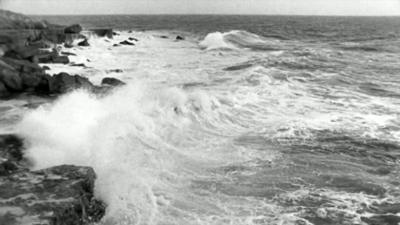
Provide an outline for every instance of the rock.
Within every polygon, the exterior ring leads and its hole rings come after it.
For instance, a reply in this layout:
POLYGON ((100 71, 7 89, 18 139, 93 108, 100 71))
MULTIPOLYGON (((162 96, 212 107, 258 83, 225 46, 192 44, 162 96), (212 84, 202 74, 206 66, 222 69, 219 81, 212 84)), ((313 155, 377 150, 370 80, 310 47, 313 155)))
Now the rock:
POLYGON ((92 32, 99 37, 106 37, 111 39, 112 37, 113 39, 113 33, 114 33, 112 29, 105 29, 99 28, 97 29, 90 29, 91 33, 92 32))
POLYGON ((71 56, 76 56, 76 54, 74 53, 62 51, 61 53, 62 55, 71 56))
POLYGON ((113 44, 113 47, 117 47, 121 45, 118 44, 113 44))
POLYGON ((0 81, 0 97, 5 97, 9 95, 9 92, 4 83, 0 81))
POLYGON ((64 47, 67 48, 73 48, 74 47, 72 43, 64 43, 64 47))
POLYGON ((8 134, 0 135, 0 176, 8 175, 17 171, 22 171, 27 170, 27 162, 23 160, 23 140, 15 135, 8 134))
POLYGON ((83 63, 79 63, 77 64, 73 63, 72 65, 71 63, 71 66, 78 67, 85 67, 87 66, 83 63))
POLYGON ((128 40, 133 41, 134 41, 138 42, 139 40, 133 37, 129 37, 128 40))
POLYGON ((134 46, 135 44, 126 40, 121 42, 118 44, 125 45, 129 45, 134 46))
POLYGON ((102 85, 115 86, 119 86, 127 84, 118 79, 110 77, 105 77, 107 78, 103 78, 101 84, 102 85))
POLYGON ((46 66, 43 66, 42 69, 45 70, 50 70, 50 67, 46 66))
POLYGON ((169 37, 165 35, 161 35, 160 38, 166 39, 170 38, 169 37))
POLYGON ((175 39, 176 40, 184 40, 186 39, 182 36, 178 35, 175 39))
POLYGON ((42 71, 42 68, 38 65, 27 60, 19 60, 6 57, 2 57, 0 60, 0 68, 2 67, 1 65, 5 66, 4 65, 3 63, 5 63, 18 72, 25 72, 30 73, 42 71))
POLYGON ((81 46, 86 47, 90 46, 90 45, 87 39, 85 39, 77 44, 79 45, 77 46, 81 46))
POLYGON ((41 79, 41 74, 23 73, 21 73, 20 76, 22 80, 22 84, 24 88, 34 88, 40 84, 42 77, 41 79))
POLYGON ((86 78, 82 77, 78 75, 72 76, 66 73, 60 73, 58 74, 53 76, 53 79, 48 79, 48 81, 49 89, 50 93, 63 93, 79 88, 91 89, 94 85, 86 78))
POLYGON ((112 36, 119 36, 120 34, 116 32, 111 33, 114 35, 112 36))
POLYGON ((0 201, 0 224, 43 224, 66 225, 82 225, 95 223, 100 221, 105 212, 105 205, 94 198, 93 189, 96 176, 92 168, 64 165, 37 171, 24 171, 6 176, 0 177, 0 195, 4 201, 0 201))
POLYGON ((64 32, 68 34, 79 34, 82 30, 82 29, 81 25, 77 24, 76 24, 69 26, 64 29, 64 32))
POLYGON ((0 80, 5 86, 9 91, 21 91, 22 89, 22 80, 19 75, 19 74, 16 70, 7 68, 0 65, 0 80))
POLYGON ((113 69, 111 70, 106 70, 106 73, 121 73, 124 71, 120 69, 113 69))
POLYGON ((68 56, 55 56, 57 57, 53 57, 52 60, 53 63, 66 64, 68 64, 70 62, 68 56))

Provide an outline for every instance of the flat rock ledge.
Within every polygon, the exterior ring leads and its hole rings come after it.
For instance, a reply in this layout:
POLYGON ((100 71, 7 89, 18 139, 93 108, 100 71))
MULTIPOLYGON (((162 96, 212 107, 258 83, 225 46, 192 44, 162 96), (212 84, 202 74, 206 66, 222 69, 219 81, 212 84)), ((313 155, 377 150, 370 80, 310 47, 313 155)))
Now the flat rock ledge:
POLYGON ((106 206, 100 201, 94 198, 93 192, 96 175, 93 169, 89 167, 82 167, 70 165, 62 165, 41 170, 35 171, 28 170, 29 161, 23 158, 23 141, 15 135, 0 135, 0 224, 12 225, 84 225, 99 222, 104 215, 106 206))

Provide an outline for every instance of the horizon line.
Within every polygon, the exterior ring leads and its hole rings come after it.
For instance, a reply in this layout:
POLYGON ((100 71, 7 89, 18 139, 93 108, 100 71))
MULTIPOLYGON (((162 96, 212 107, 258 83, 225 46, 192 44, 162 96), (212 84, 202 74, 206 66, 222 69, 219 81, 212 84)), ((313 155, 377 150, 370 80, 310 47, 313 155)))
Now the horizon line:
POLYGON ((222 14, 212 13, 156 13, 134 13, 130 14, 124 13, 116 13, 114 14, 24 14, 30 16, 286 16, 309 17, 400 17, 400 14, 380 15, 371 14, 361 15, 339 14, 228 14, 220 13, 222 14))

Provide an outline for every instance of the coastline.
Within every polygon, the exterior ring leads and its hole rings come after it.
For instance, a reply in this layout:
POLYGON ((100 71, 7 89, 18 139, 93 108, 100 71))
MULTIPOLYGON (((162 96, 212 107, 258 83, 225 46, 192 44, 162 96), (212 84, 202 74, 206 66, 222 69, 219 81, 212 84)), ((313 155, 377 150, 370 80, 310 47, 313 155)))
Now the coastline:
MULTIPOLYGON (((49 74, 49 67, 44 64, 62 64, 70 66, 85 66, 81 64, 74 64, 68 57, 74 54, 66 50, 75 46, 83 47, 90 45, 87 40, 89 38, 82 34, 86 32, 101 37, 112 39, 115 33, 110 29, 100 29, 84 31, 80 25, 62 26, 51 24, 44 21, 37 21, 23 15, 0 10, 0 96, 1 100, 24 99, 40 99, 25 106, 35 108, 64 94, 76 89, 83 89, 98 95, 104 95, 114 87, 125 84, 116 78, 106 77, 100 85, 95 85, 86 78, 80 75, 73 75, 63 72, 56 74, 49 74)), ((14 134, 0 134, 0 188, 1 192, 0 213, 0 224, 31 224, 35 223, 46 224, 78 224, 82 225, 100 221, 104 215, 106 205, 94 197, 94 184, 96 177, 95 171, 91 168, 68 165, 61 165, 39 170, 31 170, 33 163, 23 155, 26 144, 22 138, 14 134)))

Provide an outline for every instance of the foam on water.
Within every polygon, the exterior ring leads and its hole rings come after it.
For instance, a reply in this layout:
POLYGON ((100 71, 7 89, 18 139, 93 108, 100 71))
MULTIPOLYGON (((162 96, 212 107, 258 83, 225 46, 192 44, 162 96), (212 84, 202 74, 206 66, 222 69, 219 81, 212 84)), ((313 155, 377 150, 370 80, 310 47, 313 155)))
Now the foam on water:
MULTIPOLYGON (((101 98, 81 90, 67 94, 54 103, 26 112, 18 126, 19 133, 26 139, 28 147, 25 155, 34 162, 35 169, 62 164, 93 166, 98 176, 96 183, 96 195, 108 204, 105 224, 311 224, 297 207, 302 207, 303 201, 290 207, 281 203, 292 194, 300 199, 314 191, 329 199, 334 206, 318 211, 322 216, 335 208, 335 204, 348 207, 344 210, 355 217, 354 221, 360 222, 358 210, 364 202, 379 201, 380 197, 363 194, 346 193, 334 190, 312 187, 322 183, 316 172, 347 175, 351 169, 367 167, 363 165, 338 166, 334 163, 344 159, 334 155, 331 161, 325 161, 331 172, 319 163, 305 152, 291 158, 285 155, 292 143, 297 145, 312 142, 318 138, 317 133, 337 133, 363 139, 377 139, 398 144, 397 116, 400 111, 400 100, 365 94, 357 88, 325 82, 336 79, 337 73, 316 70, 312 67, 304 67, 301 60, 312 58, 314 53, 332 57, 332 53, 319 46, 312 46, 311 56, 299 56, 290 51, 249 51, 249 48, 268 49, 274 42, 282 48, 281 44, 241 30, 225 33, 210 33, 199 43, 189 38, 183 41, 159 38, 164 32, 123 32, 112 40, 97 38, 90 39, 91 46, 87 48, 76 47, 69 50, 79 55, 70 59, 76 62, 84 62, 90 68, 50 65, 52 73, 63 71, 82 74, 97 84, 105 75, 121 78, 129 84, 101 98), (112 47, 112 45, 130 37, 139 38, 135 46, 112 47), (233 70, 223 70, 229 66, 250 65, 233 70), (111 69, 122 69, 122 73, 107 73, 111 69), (305 163, 294 161, 304 155, 305 163), (235 51, 222 51, 227 48, 235 51)), ((295 45, 291 41, 285 48, 295 45)), ((334 57, 329 63, 340 60, 334 57)), ((363 174, 369 180, 376 179, 363 174)))

